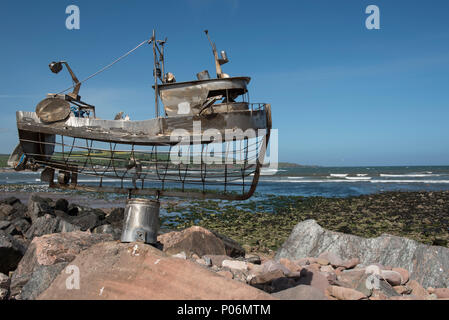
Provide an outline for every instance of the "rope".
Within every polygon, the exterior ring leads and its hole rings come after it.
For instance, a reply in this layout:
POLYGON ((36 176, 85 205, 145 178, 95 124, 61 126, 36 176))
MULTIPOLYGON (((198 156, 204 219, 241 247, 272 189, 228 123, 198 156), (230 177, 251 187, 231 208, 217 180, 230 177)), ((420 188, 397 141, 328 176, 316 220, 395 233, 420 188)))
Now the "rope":
MULTIPOLYGON (((148 43, 149 40, 145 40, 137 46, 120 57, 108 65, 104 67, 98 71, 81 81, 79 82, 82 83, 94 77, 99 74, 108 69, 121 60, 139 48, 143 45, 147 43, 148 43)), ((75 87, 75 84, 70 87, 58 93, 59 94, 63 93, 75 87)))

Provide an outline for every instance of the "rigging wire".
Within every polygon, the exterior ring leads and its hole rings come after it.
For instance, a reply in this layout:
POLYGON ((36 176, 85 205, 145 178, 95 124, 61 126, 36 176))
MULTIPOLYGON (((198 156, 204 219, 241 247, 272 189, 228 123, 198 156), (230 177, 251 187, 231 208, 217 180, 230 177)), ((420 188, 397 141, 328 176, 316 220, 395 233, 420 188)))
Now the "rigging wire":
MULTIPOLYGON (((121 60, 142 46, 150 41, 151 40, 145 40, 137 46, 120 57, 108 65, 99 70, 86 78, 79 82, 81 84, 99 74, 108 69, 121 60)), ((70 87, 58 93, 59 94, 61 94, 75 87, 75 84, 70 87)))

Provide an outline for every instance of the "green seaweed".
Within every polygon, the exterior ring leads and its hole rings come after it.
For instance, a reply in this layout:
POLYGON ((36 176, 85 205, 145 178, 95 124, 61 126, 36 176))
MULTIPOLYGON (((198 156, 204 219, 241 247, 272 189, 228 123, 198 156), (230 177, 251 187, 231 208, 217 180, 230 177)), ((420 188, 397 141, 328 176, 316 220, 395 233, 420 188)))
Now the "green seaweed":
POLYGON ((277 250, 287 238, 296 224, 307 219, 314 219, 323 227, 330 230, 352 234, 364 237, 375 237, 385 233, 410 238, 423 243, 430 244, 448 246, 449 236, 449 192, 387 192, 372 195, 344 198, 305 197, 291 196, 269 196, 241 203, 236 202, 208 200, 182 201, 167 207, 167 212, 177 212, 177 215, 164 217, 162 221, 163 226, 169 229, 178 230, 197 225, 216 231, 234 239, 242 245, 248 246, 257 251, 277 250))

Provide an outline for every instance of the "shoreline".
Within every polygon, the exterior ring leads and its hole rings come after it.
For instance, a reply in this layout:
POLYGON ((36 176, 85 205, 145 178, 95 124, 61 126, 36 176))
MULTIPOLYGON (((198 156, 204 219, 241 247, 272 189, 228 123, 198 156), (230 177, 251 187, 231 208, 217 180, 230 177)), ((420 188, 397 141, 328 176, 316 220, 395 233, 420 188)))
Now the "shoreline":
MULTIPOLYGON (((296 224, 304 220, 313 219, 329 230, 371 238, 379 236, 385 233, 409 238, 430 245, 438 245, 448 247, 449 239, 449 191, 424 191, 420 192, 404 191, 389 192, 339 198, 267 195, 240 202, 213 200, 190 200, 169 198, 161 200, 161 230, 180 230, 196 225, 218 232, 234 239, 250 251, 270 253, 279 248, 286 239, 296 224)), ((31 191, 0 191, 0 200, 10 197, 16 197, 26 204, 31 193, 55 200, 62 198, 79 205, 109 211, 113 208, 125 207, 125 197, 112 197, 75 192, 70 193, 49 191, 29 190, 31 191)))

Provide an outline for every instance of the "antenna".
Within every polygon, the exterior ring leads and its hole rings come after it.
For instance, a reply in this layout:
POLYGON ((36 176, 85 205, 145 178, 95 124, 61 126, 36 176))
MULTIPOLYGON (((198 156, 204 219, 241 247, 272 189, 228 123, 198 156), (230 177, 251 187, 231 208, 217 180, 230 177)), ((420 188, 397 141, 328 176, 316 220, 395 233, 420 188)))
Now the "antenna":
POLYGON ((218 55, 215 44, 211 41, 210 36, 209 38, 208 30, 206 30, 204 31, 212 47, 216 68, 217 78, 224 78, 224 75, 222 71, 221 65, 225 64, 225 63, 229 62, 225 51, 221 51, 221 58, 218 57, 218 55))
POLYGON ((167 41, 167 37, 164 37, 166 38, 162 41, 163 40, 157 40, 157 42, 161 47, 160 53, 159 60, 161 63, 161 68, 162 80, 161 78, 162 83, 165 83, 165 61, 164 50, 164 46, 167 41))

